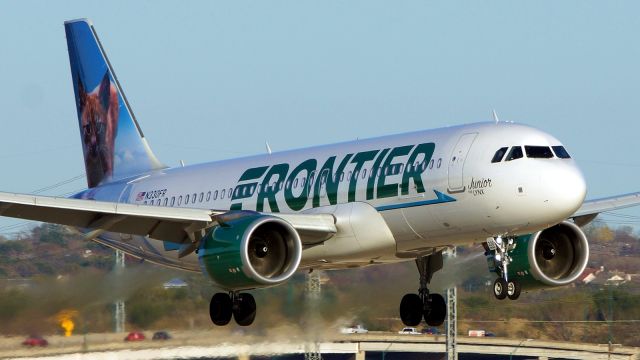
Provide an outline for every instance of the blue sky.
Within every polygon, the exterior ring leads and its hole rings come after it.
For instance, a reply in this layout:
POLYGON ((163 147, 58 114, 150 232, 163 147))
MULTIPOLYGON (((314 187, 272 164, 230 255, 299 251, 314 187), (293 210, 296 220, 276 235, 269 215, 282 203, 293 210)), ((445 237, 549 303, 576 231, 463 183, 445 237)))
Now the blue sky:
MULTIPOLYGON (((547 1, 525 2, 501 1, 366 1, 111 1, 67 1, 63 3, 44 1, 1 2, 0 29, 2 48, 0 55, 0 131, 1 191, 30 192, 81 174, 84 170, 63 26, 64 20, 82 17, 91 18, 136 116, 157 156, 168 165, 216 160, 264 152, 267 139, 274 151, 421 129, 488 120, 494 107, 501 119, 529 124, 546 130, 560 139, 578 162, 587 178, 590 198, 640 190, 640 161, 636 147, 640 126, 640 41, 640 4, 636 1, 547 1)), ((83 188, 84 179, 44 193, 56 195, 83 188)), ((1 227, 15 222, 0 221, 1 227)))

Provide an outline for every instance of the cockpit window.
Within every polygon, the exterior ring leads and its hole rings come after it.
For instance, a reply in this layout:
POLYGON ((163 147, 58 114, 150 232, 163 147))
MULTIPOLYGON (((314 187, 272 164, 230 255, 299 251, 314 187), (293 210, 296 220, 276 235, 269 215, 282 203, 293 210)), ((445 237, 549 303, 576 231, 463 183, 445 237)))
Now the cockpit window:
POLYGON ((550 148, 546 146, 535 146, 525 145, 525 151, 528 158, 553 158, 553 154, 550 148))
POLYGON ((511 148, 511 149, 505 160, 505 161, 509 161, 522 158, 523 156, 522 148, 519 146, 515 146, 511 148))
POLYGON ((557 157, 563 159, 567 159, 571 158, 571 157, 563 146, 552 146, 553 150, 557 157))
POLYGON ((491 162, 494 163, 496 163, 501 162, 504 156, 508 149, 508 147, 503 147, 496 151, 496 152, 491 162))

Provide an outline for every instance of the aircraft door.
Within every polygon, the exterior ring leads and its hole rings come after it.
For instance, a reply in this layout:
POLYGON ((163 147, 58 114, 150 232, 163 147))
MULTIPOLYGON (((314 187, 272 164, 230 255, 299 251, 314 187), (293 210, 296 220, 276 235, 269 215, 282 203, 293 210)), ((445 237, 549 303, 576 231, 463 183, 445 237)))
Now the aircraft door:
POLYGON ((462 192, 465 190, 464 181, 464 163, 470 149, 478 133, 468 133, 462 135, 459 139, 449 159, 450 160, 448 168, 448 191, 451 193, 462 192))

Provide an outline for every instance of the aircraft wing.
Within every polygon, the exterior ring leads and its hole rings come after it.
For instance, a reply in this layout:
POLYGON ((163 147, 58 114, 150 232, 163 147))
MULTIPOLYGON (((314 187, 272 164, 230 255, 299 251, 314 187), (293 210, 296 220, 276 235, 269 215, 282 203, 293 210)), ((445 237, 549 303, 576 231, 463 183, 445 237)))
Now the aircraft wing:
MULTIPOLYGON (((202 230, 216 225, 218 221, 232 215, 234 211, 221 211, 202 209, 164 207, 55 197, 7 193, 0 193, 0 216, 4 216, 71 226, 90 230, 85 236, 90 240, 105 232, 113 232, 144 236, 159 240, 177 243, 196 242, 203 235, 202 230)), ((283 218, 299 231, 303 244, 310 245, 324 241, 336 233, 335 220, 331 214, 271 214, 283 218)), ((243 216, 241 211, 234 216, 243 216)))
POLYGON ((581 207, 571 216, 577 224, 581 226, 585 225, 591 221, 601 212, 617 210, 640 205, 640 192, 626 194, 604 198, 589 200, 585 201, 581 207))

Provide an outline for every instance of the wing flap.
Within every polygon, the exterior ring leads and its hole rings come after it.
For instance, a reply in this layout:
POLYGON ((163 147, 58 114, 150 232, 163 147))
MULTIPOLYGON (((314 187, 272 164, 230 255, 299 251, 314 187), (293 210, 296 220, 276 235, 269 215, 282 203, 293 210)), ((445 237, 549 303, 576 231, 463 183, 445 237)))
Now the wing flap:
POLYGON ((197 209, 170 208, 96 201, 92 200, 72 199, 9 193, 0 193, 0 216, 4 216, 59 224, 82 228, 86 228, 145 236, 166 241, 181 243, 188 237, 187 229, 191 231, 197 231, 205 228, 213 222, 213 216, 220 213, 211 210, 197 209))

